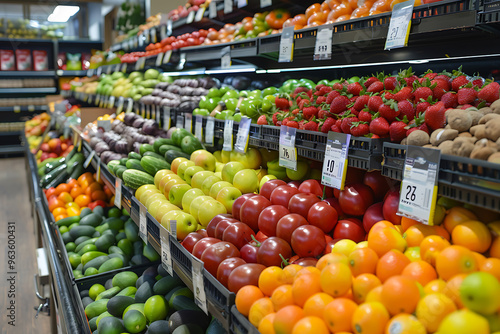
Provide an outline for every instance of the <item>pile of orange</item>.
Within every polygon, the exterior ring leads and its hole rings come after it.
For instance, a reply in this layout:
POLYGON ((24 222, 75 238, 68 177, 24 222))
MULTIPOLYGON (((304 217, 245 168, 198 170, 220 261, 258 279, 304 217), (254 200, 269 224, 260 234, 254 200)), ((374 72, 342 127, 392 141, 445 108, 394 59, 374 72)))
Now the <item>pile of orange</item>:
POLYGON ((303 267, 292 264, 284 268, 268 267, 260 275, 257 286, 245 286, 237 292, 235 305, 262 334, 285 333, 301 334, 344 333, 372 334, 397 333, 424 334, 429 333, 452 334, 469 333, 484 334, 500 332, 500 237, 497 233, 500 229, 500 222, 481 223, 474 213, 462 207, 454 207, 449 210, 441 226, 427 226, 403 217, 401 225, 394 225, 387 221, 379 221, 369 232, 367 240, 348 248, 348 242, 338 247, 334 247, 331 253, 320 258, 315 267, 303 267), (475 304, 471 301, 470 292, 480 300, 475 304))
POLYGON ((105 206, 112 205, 114 201, 113 194, 110 189, 106 186, 102 180, 97 181, 94 173, 86 172, 77 179, 73 179, 66 183, 60 184, 56 187, 53 187, 43 191, 48 201, 49 210, 53 215, 56 221, 68 217, 75 216, 79 216, 82 209, 86 207, 91 207, 97 205, 105 206))

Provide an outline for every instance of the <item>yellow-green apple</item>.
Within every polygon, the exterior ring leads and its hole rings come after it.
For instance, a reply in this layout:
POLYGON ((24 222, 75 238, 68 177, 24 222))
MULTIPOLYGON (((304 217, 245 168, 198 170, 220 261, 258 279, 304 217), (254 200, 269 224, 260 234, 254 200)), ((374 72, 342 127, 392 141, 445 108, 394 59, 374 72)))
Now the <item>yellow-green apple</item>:
POLYGON ((180 163, 177 170, 177 175, 181 177, 181 179, 185 180, 185 175, 184 177, 185 171, 188 167, 195 166, 194 162, 190 161, 191 160, 187 160, 185 161, 180 163))
POLYGON ((172 173, 174 172, 169 169, 162 169, 157 172, 154 177, 154 183, 157 188, 160 189, 159 184, 161 180, 164 176, 170 174, 174 174, 172 173))
POLYGON ((157 199, 150 203, 151 204, 147 207, 147 211, 153 216, 155 215, 158 210, 160 206, 169 201, 168 200, 159 198, 157 198, 157 199))
POLYGON ((259 169, 255 169, 255 171, 257 175, 259 182, 260 182, 263 177, 267 175, 268 175, 267 170, 268 169, 261 168, 259 169))
POLYGON ((152 202, 153 201, 157 199, 162 199, 166 200, 166 197, 161 193, 157 193, 152 195, 146 200, 145 206, 146 208, 150 208, 149 207, 152 202))
POLYGON ((181 184, 187 184, 186 182, 179 177, 180 178, 176 179, 174 178, 166 182, 163 190, 164 195, 168 198, 170 190, 174 185, 181 184))
POLYGON ((292 169, 288 169, 287 167, 286 171, 287 177, 291 179, 292 180, 301 180, 305 178, 308 173, 309 169, 308 163, 304 161, 297 161, 297 171, 293 171, 292 169))
POLYGON ((215 176, 216 176, 222 179, 222 175, 221 172, 215 172, 215 176))
POLYGON ((213 154, 217 161, 218 162, 222 163, 221 151, 216 151, 214 152, 213 153, 213 154))
POLYGON ((176 227, 177 235, 177 239, 182 241, 189 233, 194 232, 196 231, 198 227, 198 223, 197 221, 192 215, 185 212, 180 212, 176 219, 177 229, 176 227))
POLYGON ((219 177, 214 174, 214 175, 207 177, 203 182, 201 186, 201 189, 206 196, 210 195, 210 189, 214 183, 215 184, 217 182, 222 181, 220 177, 219 177))
POLYGON ((215 172, 203 170, 205 171, 200 171, 193 175, 191 179, 191 185, 194 189, 195 188, 201 189, 203 183, 208 177, 216 175, 213 173, 215 172))
POLYGON ((261 154, 258 149, 254 148, 250 148, 245 152, 247 153, 243 154, 237 152, 232 153, 231 158, 232 156, 232 161, 237 161, 243 164, 245 168, 252 169, 256 169, 260 167, 262 162, 262 158, 261 154))
POLYGON ((173 172, 177 174, 178 167, 180 164, 181 163, 185 161, 188 161, 188 159, 183 157, 178 157, 173 160, 171 164, 171 168, 170 168, 173 172))
POLYGON ((217 201, 212 200, 207 203, 200 206, 198 212, 198 221, 201 225, 206 226, 207 226, 211 219, 217 215, 219 214, 223 214, 227 213, 225 206, 221 203, 217 201))
POLYGON ((170 231, 170 220, 176 220, 177 216, 183 211, 179 210, 173 210, 164 215, 160 223, 163 227, 170 231))
POLYGON ((199 222, 198 216, 198 212, 201 207, 207 205, 207 203, 211 202, 216 200, 208 196, 200 196, 198 197, 197 197, 192 201, 190 206, 189 209, 190 214, 199 222))
POLYGON ((224 163, 220 162, 216 162, 216 167, 215 172, 221 172, 223 168, 225 165, 224 163))
POLYGON ((198 166, 191 166, 187 168, 186 169, 184 173, 184 179, 188 184, 192 185, 191 182, 193 176, 198 172, 204 171, 204 169, 202 167, 198 166))
POLYGON ((177 184, 172 187, 169 192, 169 201, 180 208, 182 205, 182 198, 187 191, 192 188, 190 185, 186 184, 177 184))
POLYGON ((197 231, 201 230, 205 228, 203 225, 199 224, 198 225, 196 231, 197 231))
POLYGON ((230 183, 226 181, 221 181, 214 183, 210 189, 210 191, 209 196, 213 198, 214 199, 216 198, 219 191, 225 187, 230 187, 234 186, 230 183))
POLYGON ((231 153, 230 151, 221 151, 221 162, 223 163, 227 163, 231 161, 230 159, 231 153))
POLYGON ((163 191, 164 188, 166 183, 171 180, 173 179, 177 179, 182 181, 182 179, 176 174, 166 174, 160 181, 158 187, 159 190, 163 191))
POLYGON ((275 179, 277 179, 276 176, 268 174, 268 175, 263 176, 259 183, 259 193, 261 189, 264 184, 265 183, 270 180, 275 179))
POLYGON ((235 187, 243 193, 252 193, 258 190, 259 184, 258 177, 254 169, 244 169, 239 171, 235 174, 232 182, 235 187))
POLYGON ((165 202, 165 203, 161 205, 158 209, 156 213, 153 217, 158 221, 160 222, 165 214, 171 211, 176 211, 181 210, 177 206, 169 202, 165 202))
POLYGON ((232 183, 233 181, 234 175, 239 171, 245 169, 244 165, 243 164, 239 162, 232 161, 227 163, 226 163, 221 172, 222 180, 225 181, 232 183))
POLYGON ((162 190, 154 185, 150 184, 146 184, 142 186, 141 186, 137 189, 135 193, 135 197, 138 199, 140 199, 141 195, 147 190, 153 190, 157 192, 162 190))
POLYGON ((199 166, 208 171, 215 171, 216 165, 216 158, 209 152, 205 150, 201 150, 193 153, 200 152, 196 157, 194 161, 196 166, 199 166))
POLYGON ((236 199, 242 195, 242 193, 238 188, 234 187, 224 187, 219 191, 217 195, 216 200, 224 205, 228 213, 232 213, 232 207, 233 203, 236 199))
POLYGON ((205 150, 201 149, 199 150, 197 150, 192 153, 191 153, 189 161, 190 160, 194 162, 195 161, 197 156, 203 152, 207 152, 211 154, 211 153, 205 150))
POLYGON ((202 190, 196 188, 192 188, 187 191, 184 195, 182 199, 182 208, 184 212, 190 213, 189 208, 191 203, 195 198, 200 196, 204 196, 204 194, 202 190))
POLYGON ((139 202, 145 205, 148 198, 153 195, 156 194, 160 193, 160 191, 156 189, 150 189, 146 190, 141 194, 139 198, 139 202))

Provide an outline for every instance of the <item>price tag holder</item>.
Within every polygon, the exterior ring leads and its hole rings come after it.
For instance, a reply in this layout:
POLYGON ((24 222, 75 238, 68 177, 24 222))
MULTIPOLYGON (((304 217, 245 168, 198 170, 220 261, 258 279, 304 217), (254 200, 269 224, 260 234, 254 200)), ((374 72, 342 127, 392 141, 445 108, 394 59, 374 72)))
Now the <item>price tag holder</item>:
POLYGON ((150 31, 151 41, 153 43, 157 43, 157 39, 156 28, 152 28, 150 31))
POLYGON ((114 72, 119 72, 120 70, 120 64, 116 64, 118 65, 115 65, 114 72))
POLYGON ((127 106, 126 113, 132 112, 134 103, 133 104, 133 100, 132 98, 128 98, 127 101, 127 106))
POLYGON ((217 17, 217 4, 214 0, 210 2, 209 7, 209 18, 211 18, 212 19, 217 17))
POLYGON ((287 27, 283 28, 280 41, 279 54, 278 62, 293 62, 294 36, 294 26, 290 26, 292 27, 287 27))
POLYGON ((126 73, 127 71, 127 63, 123 63, 121 67, 121 71, 122 73, 126 73))
POLYGON ((155 64, 157 68, 158 67, 162 65, 162 61, 163 59, 164 53, 159 53, 157 56, 155 64))
POLYGON ((207 144, 209 146, 213 146, 214 144, 214 118, 209 116, 207 119, 207 121, 205 129, 206 132, 205 137, 205 144, 207 144))
POLYGON ((97 167, 96 176, 96 181, 100 182, 101 180, 101 160, 99 156, 96 156, 96 163, 97 167))
POLYGON ((170 108, 168 107, 163 107, 163 129, 166 130, 170 129, 171 123, 171 117, 170 108))
POLYGON ((279 154, 279 166, 284 167, 297 171, 297 151, 295 147, 296 129, 285 126, 282 125, 280 131, 279 154))
POLYGON ((234 150, 240 153, 244 154, 246 151, 248 147, 250 128, 251 123, 251 119, 247 117, 242 117, 241 121, 240 121, 237 135, 236 140, 234 147, 234 150))
POLYGON ((155 108, 154 118, 157 123, 160 124, 160 106, 156 105, 155 108))
POLYGON ((124 97, 120 96, 118 100, 118 103, 116 113, 119 114, 123 111, 124 101, 125 101, 124 97))
POLYGON ((332 56, 332 40, 333 32, 332 25, 326 25, 318 29, 316 38, 315 47, 315 52, 313 58, 315 60, 330 60, 332 56))
POLYGON ((129 50, 132 50, 134 47, 134 43, 133 39, 130 39, 128 42, 128 46, 129 50))
POLYGON ((110 96, 108 102, 108 108, 114 108, 115 100, 116 100, 115 96, 110 96))
POLYGON ((242 8, 248 5, 248 1, 246 0, 238 0, 237 4, 238 6, 238 8, 242 8))
POLYGON ((183 70, 186 63, 186 58, 187 56, 185 52, 180 54, 180 58, 176 68, 178 70, 183 70))
POLYGON ((147 105, 145 106, 146 110, 146 114, 145 118, 147 119, 151 119, 151 106, 149 105, 147 105))
POLYGON ((96 151, 92 150, 87 158, 84 163, 83 166, 85 169, 88 168, 95 154, 95 152, 96 151))
POLYGON ((204 287, 203 274, 204 269, 203 262, 196 257, 192 256, 192 267, 193 287, 195 302, 207 315, 208 313, 206 295, 204 287))
POLYGON ((229 119, 226 119, 224 124, 223 141, 223 146, 222 150, 227 151, 232 151, 233 149, 233 125, 234 121, 229 119))
POLYGON ((404 1, 406 2, 397 3, 394 7, 391 16, 388 32, 384 49, 387 50, 398 48, 405 47, 407 46, 411 25, 412 13, 413 15, 414 0, 404 1))
POLYGON ((192 114, 188 113, 186 113, 184 117, 184 127, 188 132, 192 133, 192 114))
POLYGON ((176 120, 176 128, 182 128, 183 126, 183 116, 181 115, 177 115, 176 120))
POLYGON ((227 69, 231 67, 231 50, 230 46, 225 46, 221 51, 221 68, 223 69, 227 69))
POLYGON ((206 8, 203 7, 201 8, 196 12, 195 21, 198 22, 202 20, 203 19, 206 8))
POLYGON ((345 179, 348 165, 348 153, 350 141, 350 135, 342 133, 330 132, 328 134, 327 144, 325 150, 325 156, 323 166, 321 182, 322 184, 341 190, 345 189, 344 188, 345 179))
POLYGON ((228 14, 232 12, 233 10, 233 0, 224 0, 224 14, 228 14))
POLYGON ((170 247, 170 235, 169 231, 162 226, 160 226, 160 232, 161 254, 161 259, 163 267, 172 277, 173 274, 172 261, 170 247))
POLYGON ((167 26, 166 29, 167 36, 171 36, 172 34, 172 21, 170 20, 168 20, 166 26, 167 26))
POLYGON ((147 215, 147 210, 145 206, 143 204, 139 202, 139 235, 142 240, 147 244, 147 218, 146 213, 147 215))
POLYGON ((194 21, 196 13, 194 11, 190 11, 186 19, 186 24, 190 24, 194 21))
POLYGON ((195 118, 195 137, 201 142, 202 142, 203 132, 203 119, 201 115, 196 115, 195 118))
POLYGON ((172 54, 172 50, 168 50, 163 56, 162 64, 166 64, 170 62, 170 60, 172 54))
POLYGON ((19 106, 14 106, 13 108, 15 113, 20 113, 21 111, 21 107, 19 106))
POLYGON ((272 5, 272 0, 260 0, 260 7, 263 8, 267 7, 272 5))
POLYGON ((116 177, 115 182, 115 192, 114 205, 118 207, 120 209, 122 208, 121 204, 122 196, 122 181, 120 178, 116 177))
POLYGON ((416 146, 407 146, 403 178, 401 186, 401 193, 398 210, 398 214, 418 221, 427 225, 433 225, 433 220, 437 195, 437 189, 439 169, 441 154, 441 150, 420 147, 416 146))

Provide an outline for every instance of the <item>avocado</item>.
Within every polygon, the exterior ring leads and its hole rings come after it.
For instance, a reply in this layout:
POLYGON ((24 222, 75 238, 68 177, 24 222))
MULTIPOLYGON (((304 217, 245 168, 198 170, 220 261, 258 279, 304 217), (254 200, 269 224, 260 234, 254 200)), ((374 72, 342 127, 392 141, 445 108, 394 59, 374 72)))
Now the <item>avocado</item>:
POLYGON ((102 222, 102 216, 96 213, 92 213, 87 215, 80 220, 80 225, 85 226, 91 226, 95 228, 95 227, 99 226, 102 222))
POLYGON ((167 276, 162 278, 154 284, 153 289, 154 294, 165 295, 169 292, 174 288, 178 286, 182 286, 184 284, 183 283, 179 278, 175 278, 170 276, 167 276))
POLYGON ((133 286, 129 286, 120 291, 121 292, 117 294, 120 296, 128 296, 132 298, 135 298, 135 294, 137 290, 138 289, 133 286))
POLYGON ((108 300, 109 299, 101 299, 91 303, 85 307, 85 313, 89 319, 90 319, 101 314, 106 311, 107 307, 106 307, 108 300))
POLYGON ((201 311, 185 310, 181 310, 172 314, 169 319, 169 324, 171 331, 175 331, 176 328, 182 325, 187 324, 195 324, 201 327, 204 332, 208 327, 210 323, 211 318, 201 311))
POLYGON ((135 255, 131 258, 130 263, 132 265, 140 265, 145 264, 150 262, 147 258, 142 255, 135 255))
POLYGON ((95 331, 97 328, 97 318, 99 317, 93 317, 93 318, 89 320, 89 326, 91 330, 91 331, 95 331))
POLYGON ((99 294, 96 298, 96 300, 105 299, 109 299, 117 295, 121 290, 119 287, 113 287, 113 288, 106 290, 99 294))
POLYGON ((135 284, 138 278, 137 274, 133 272, 129 271, 125 271, 115 275, 112 280, 112 285, 114 286, 118 286, 122 289, 123 289, 130 286, 135 286, 135 284))
POLYGON ((148 327, 147 334, 171 334, 169 324, 170 323, 166 320, 159 320, 152 322, 148 327))
POLYGON ((82 298, 82 302, 84 309, 90 304, 94 301, 89 297, 87 296, 82 298))
POLYGON ((116 295, 110 299, 109 300, 107 304, 107 309, 109 313, 116 317, 117 317, 121 318, 125 309, 129 306, 135 303, 134 298, 127 296, 116 295))
POLYGON ((111 316, 109 317, 103 318, 98 324, 98 326, 99 334, 119 334, 125 332, 125 329, 120 319, 111 316))
POLYGON ((198 325, 193 323, 189 323, 191 324, 184 324, 176 328, 172 331, 172 334, 205 334, 204 330, 198 325))
POLYGON ((145 303, 152 295, 153 297, 153 286, 150 282, 145 282, 138 288, 136 293, 135 296, 135 302, 138 303, 145 303))
POLYGON ((146 319, 145 315, 141 312, 137 310, 129 310, 123 318, 124 325, 127 331, 133 334, 142 332, 146 327, 147 320, 146 319))

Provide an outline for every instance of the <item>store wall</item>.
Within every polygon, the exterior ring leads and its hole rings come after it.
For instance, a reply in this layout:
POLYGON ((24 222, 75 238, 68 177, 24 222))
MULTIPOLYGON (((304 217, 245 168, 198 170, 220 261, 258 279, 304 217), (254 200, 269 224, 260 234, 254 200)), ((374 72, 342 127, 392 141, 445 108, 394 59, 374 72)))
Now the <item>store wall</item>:
POLYGON ((158 13, 167 13, 171 10, 177 8, 178 6, 182 6, 186 4, 186 0, 167 0, 169 1, 161 0, 150 0, 150 11, 152 15, 154 15, 158 13))

